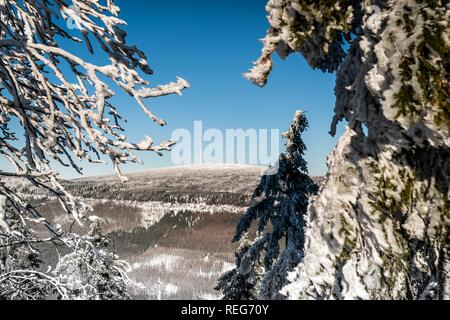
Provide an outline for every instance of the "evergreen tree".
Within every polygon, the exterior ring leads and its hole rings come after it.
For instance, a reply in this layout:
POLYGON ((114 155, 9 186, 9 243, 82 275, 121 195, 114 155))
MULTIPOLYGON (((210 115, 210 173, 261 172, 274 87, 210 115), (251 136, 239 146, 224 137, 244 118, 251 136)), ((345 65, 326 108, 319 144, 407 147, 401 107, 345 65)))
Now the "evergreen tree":
POLYGON ((345 119, 349 124, 329 159, 329 172, 321 194, 313 201, 308 211, 304 258, 290 278, 291 283, 282 290, 291 299, 436 299, 450 298, 450 222, 450 107, 449 32, 450 3, 446 0, 353 1, 347 0, 330 1, 270 0, 266 8, 271 27, 264 41, 264 47, 261 57, 246 77, 260 85, 264 85, 272 68, 272 53, 277 52, 283 57, 295 52, 301 53, 312 67, 331 72, 337 71, 335 116, 330 133, 335 134, 337 122, 345 119))
POLYGON ((252 249, 252 242, 245 236, 240 239, 240 245, 238 250, 235 254, 236 258, 236 268, 233 269, 225 273, 221 276, 215 289, 223 293, 223 300, 238 300, 242 301, 251 300, 255 300, 258 298, 259 286, 261 281, 261 277, 263 273, 263 268, 260 260, 254 261, 253 256, 250 250, 252 249))
MULTIPOLYGON (((253 222, 257 220, 257 238, 249 247, 245 246, 238 255, 237 268, 221 279, 226 281, 227 277, 232 274, 234 279, 240 279, 245 281, 237 281, 242 287, 237 290, 245 291, 248 286, 258 293, 249 295, 264 299, 280 298, 278 292, 286 282, 287 273, 293 269, 301 260, 303 254, 304 238, 304 218, 308 205, 308 196, 317 192, 318 187, 308 175, 307 164, 303 157, 306 148, 301 136, 308 126, 307 120, 303 112, 296 112, 290 129, 283 135, 286 140, 286 152, 280 155, 277 165, 277 172, 263 176, 259 185, 254 193, 252 206, 248 208, 238 224, 237 231, 234 241, 240 241, 249 231, 253 222), (257 268, 261 268, 261 264, 265 271, 259 278, 261 283, 251 283, 250 286, 246 280, 250 274, 258 274, 257 268)), ((229 292, 237 289, 235 284, 232 280, 228 286, 220 285, 225 296, 234 296, 229 292)))

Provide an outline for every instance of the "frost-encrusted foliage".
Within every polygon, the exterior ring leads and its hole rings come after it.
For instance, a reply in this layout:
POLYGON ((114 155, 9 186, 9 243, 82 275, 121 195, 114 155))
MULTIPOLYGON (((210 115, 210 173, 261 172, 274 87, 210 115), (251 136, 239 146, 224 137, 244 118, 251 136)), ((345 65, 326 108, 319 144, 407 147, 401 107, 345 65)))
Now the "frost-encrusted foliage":
POLYGON ((115 95, 113 87, 128 94, 150 119, 163 126, 166 122, 150 112, 145 103, 146 99, 180 92, 189 86, 188 82, 180 78, 175 82, 151 88, 143 76, 153 74, 144 54, 135 46, 126 43, 126 32, 119 27, 126 23, 118 18, 119 9, 112 0, 74 0, 70 1, 54 0, 0 0, 0 156, 10 162, 15 171, 10 173, 0 168, 0 232, 4 242, 0 250, 16 242, 27 245, 32 252, 32 244, 43 240, 34 232, 36 225, 47 229, 49 236, 48 241, 61 241, 70 247, 76 244, 77 240, 72 239, 28 203, 2 181, 2 177, 23 177, 34 185, 46 189, 59 199, 70 218, 81 224, 95 219, 87 217, 87 207, 65 190, 59 180, 53 164, 58 163, 82 172, 76 161, 82 160, 93 163, 100 162, 101 155, 109 157, 116 171, 120 175, 119 165, 128 162, 140 162, 132 151, 153 151, 159 154, 171 148, 172 141, 165 141, 157 146, 148 135, 139 143, 128 142, 121 126, 125 119, 121 117, 111 98, 115 95), (86 54, 82 54, 84 47, 86 54))
MULTIPOLYGON (((130 299, 126 289, 130 286, 139 286, 128 277, 131 268, 126 262, 119 260, 117 256, 109 250, 110 240, 101 233, 100 220, 93 224, 91 232, 83 237, 73 234, 68 235, 64 240, 65 245, 69 245, 70 252, 62 256, 53 270, 42 270, 43 266, 39 256, 39 252, 25 242, 19 242, 21 237, 15 237, 13 233, 9 235, 0 234, 0 300, 42 300, 46 299, 71 300, 119 300, 130 299)), ((21 228, 20 224, 15 224, 11 227, 20 235, 17 231, 21 228)))
POLYGON ((76 248, 75 250, 61 258, 58 264, 52 274, 67 291, 69 297, 82 300, 121 300, 128 299, 127 286, 134 283, 126 274, 132 269, 129 265, 123 261, 119 261, 116 256, 107 249, 110 244, 110 240, 102 235, 99 224, 94 224, 93 229, 88 237, 83 239, 77 239, 76 248))
MULTIPOLYGON (((253 203, 241 218, 234 241, 238 241, 250 231, 253 222, 257 223, 257 237, 249 246, 241 244, 241 248, 238 256, 236 269, 231 271, 220 280, 226 282, 228 277, 233 277, 228 286, 221 284, 221 288, 225 296, 238 298, 240 297, 232 292, 236 290, 236 282, 244 286, 249 286, 248 278, 252 280, 251 285, 252 293, 246 294, 262 299, 272 299, 283 298, 277 293, 286 283, 287 274, 300 262, 303 254, 304 238, 304 218, 308 205, 308 196, 317 193, 318 187, 308 175, 307 164, 303 158, 306 148, 301 136, 308 126, 308 122, 303 112, 296 112, 289 130, 283 134, 286 141, 286 151, 280 155, 276 168, 264 175, 253 196, 253 203), (262 274, 258 277, 253 275, 262 274), (260 281, 255 283, 255 279, 260 281)), ((245 291, 244 287, 237 290, 245 291)))
POLYGON ((214 289, 220 291, 223 295, 222 300, 254 300, 258 299, 260 284, 264 271, 263 264, 260 258, 253 259, 257 254, 252 247, 252 242, 244 235, 239 242, 239 250, 235 253, 236 259, 236 268, 233 269, 225 273, 219 278, 217 287, 214 289))
POLYGON ((256 84, 262 86, 266 84, 268 76, 273 66, 271 55, 276 52, 283 58, 294 52, 299 52, 304 55, 310 65, 321 70, 331 72, 335 71, 345 56, 343 46, 346 40, 349 40, 357 25, 359 4, 357 1, 347 0, 331 1, 327 0, 313 1, 293 0, 289 1, 279 0, 270 0, 266 7, 270 24, 270 28, 263 42, 264 46, 261 57, 254 63, 254 67, 244 76, 256 84))
MULTIPOLYGON (((331 128, 334 135, 337 122, 345 118, 349 125, 329 159, 329 171, 325 185, 318 196, 313 198, 308 211, 304 259, 289 277, 290 283, 281 292, 292 299, 306 298, 321 299, 441 299, 450 297, 449 277, 450 163, 449 35, 450 5, 448 1, 424 0, 402 0, 398 1, 353 1, 353 16, 358 17, 345 59, 340 65, 337 73, 335 117, 331 128), (373 5, 379 6, 379 13, 373 10, 373 5)), ((273 8, 286 6, 293 10, 305 11, 298 3, 303 2, 309 12, 328 1, 270 1, 269 17, 273 8)), ((341 13, 324 11, 308 17, 310 24, 321 24, 323 20, 335 22, 329 26, 333 30, 338 22, 343 30, 348 30, 348 23, 339 23, 341 13)), ((316 39, 313 33, 306 33, 306 41, 316 39)), ((310 62, 312 53, 300 51, 310 62)), ((305 15, 300 14, 294 19, 302 21, 305 15)), ((327 41, 317 42, 319 47, 327 41)), ((342 53, 339 48, 334 54, 342 53)))

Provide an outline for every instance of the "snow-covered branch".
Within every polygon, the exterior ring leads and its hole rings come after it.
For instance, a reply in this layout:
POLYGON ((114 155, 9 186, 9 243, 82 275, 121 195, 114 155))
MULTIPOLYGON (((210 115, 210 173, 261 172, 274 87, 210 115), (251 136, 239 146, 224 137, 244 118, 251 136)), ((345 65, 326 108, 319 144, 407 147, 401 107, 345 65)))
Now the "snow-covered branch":
POLYGON ((80 224, 87 220, 88 207, 65 190, 54 167, 55 162, 82 173, 79 161, 94 163, 102 162, 102 156, 109 157, 117 174, 121 176, 120 165, 129 162, 142 162, 134 155, 134 151, 153 151, 160 155, 171 148, 174 142, 164 141, 157 145, 150 136, 145 136, 142 142, 128 142, 125 133, 124 120, 119 111, 126 112, 126 106, 118 107, 112 102, 116 90, 129 95, 151 120, 162 126, 167 123, 150 111, 146 99, 180 93, 191 85, 181 77, 174 82, 152 88, 146 78, 153 73, 148 64, 145 54, 136 47, 127 43, 125 31, 120 28, 126 23, 117 17, 120 11, 113 0, 0 0, 0 156, 8 161, 15 170, 10 172, 0 168, 0 232, 21 234, 19 241, 35 241, 33 229, 28 220, 45 225, 50 233, 70 245, 63 233, 2 181, 7 177, 20 177, 26 179, 34 185, 48 190, 56 196, 67 213, 80 224), (17 224, 21 226, 12 231, 12 226, 17 224))
MULTIPOLYGON (((0 155, 7 159, 17 170, 13 174, 0 171, 0 175, 11 175, 24 176, 70 198, 57 181, 57 174, 50 164, 55 161, 81 172, 81 168, 76 163, 75 158, 94 163, 100 162, 100 155, 107 155, 120 175, 120 164, 140 161, 132 152, 138 150, 161 152, 170 149, 171 141, 157 145, 147 136, 144 143, 126 142, 121 123, 123 119, 110 100, 115 94, 111 87, 112 83, 133 98, 149 117, 160 125, 165 125, 165 121, 154 115, 145 104, 144 99, 178 93, 190 86, 188 82, 180 78, 175 82, 149 89, 148 82, 139 74, 151 74, 145 55, 137 48, 126 43, 126 34, 120 27, 124 22, 117 17, 119 8, 110 0, 104 6, 98 1, 72 1, 71 5, 63 1, 0 1, 1 22, 0 27, 0 146, 0 155), (87 61, 88 55, 82 57, 74 49, 68 50, 62 47, 63 40, 79 46, 85 46, 89 52, 102 51, 109 60, 108 64, 100 65, 87 61), (12 119, 17 119, 23 128, 24 134, 23 149, 17 145, 21 142, 11 128, 12 119), (77 29, 65 31, 60 25, 69 23, 68 19, 74 19, 77 29)), ((82 219, 72 198, 70 212, 77 220, 82 219)))
POLYGON ((450 6, 448 1, 334 1, 332 7, 328 1, 269 0, 267 7, 270 28, 264 41, 263 54, 247 77, 259 85, 264 85, 272 67, 271 56, 276 50, 283 57, 292 52, 300 52, 312 67, 327 71, 337 71, 335 112, 331 132, 334 136, 338 122, 344 120, 349 124, 328 161, 329 170, 326 181, 319 195, 311 199, 306 219, 307 226, 303 260, 289 277, 291 283, 282 290, 283 294, 292 299, 448 299, 450 292, 449 268, 450 234, 450 77, 449 64, 450 6), (345 40, 349 45, 344 52, 345 40))
POLYGON ((346 40, 350 40, 352 34, 355 33, 359 16, 357 2, 350 0, 342 0, 334 1, 332 6, 329 2, 315 1, 306 2, 301 0, 288 1, 280 0, 269 0, 266 6, 270 28, 262 41, 263 45, 262 54, 251 69, 244 75, 247 79, 260 86, 264 86, 273 67, 272 55, 276 52, 284 59, 290 54, 296 52, 301 53, 312 67, 331 72, 335 71, 345 57, 344 46, 346 40))

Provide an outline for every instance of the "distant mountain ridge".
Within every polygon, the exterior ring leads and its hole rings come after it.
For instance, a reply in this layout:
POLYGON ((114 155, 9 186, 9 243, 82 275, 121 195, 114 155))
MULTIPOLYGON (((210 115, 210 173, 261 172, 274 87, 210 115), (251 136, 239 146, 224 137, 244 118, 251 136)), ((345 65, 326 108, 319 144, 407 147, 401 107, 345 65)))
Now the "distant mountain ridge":
MULTIPOLYGON (((125 174, 129 181, 123 184, 116 175, 81 178, 69 181, 66 184, 68 189, 77 195, 85 198, 125 200, 142 202, 155 201, 184 203, 201 201, 213 205, 223 204, 241 206, 247 206, 256 187, 267 168, 262 166, 238 165, 227 165, 205 165, 183 166, 153 169, 139 172, 125 174)), ((324 177, 314 177, 315 182, 322 184, 324 177)))
MULTIPOLYGON (((80 198, 114 200, 140 202, 149 202, 156 201, 170 203, 196 203, 200 202, 212 205, 232 205, 242 207, 247 206, 256 187, 260 181, 261 176, 265 173, 268 167, 232 164, 209 164, 203 165, 181 166, 151 169, 144 171, 124 174, 130 180, 124 184, 117 175, 110 175, 87 177, 63 181, 69 192, 80 198)), ((37 196, 44 196, 45 192, 33 186, 23 179, 7 178, 8 184, 22 193, 37 196)), ((314 177, 315 182, 322 184, 324 177, 314 177)))
POLYGON ((68 190, 76 195, 84 198, 124 200, 142 202, 157 201, 173 203, 193 203, 202 202, 213 205, 226 204, 240 206, 245 206, 248 202, 265 169, 264 167, 254 166, 228 165, 208 165, 204 166, 188 166, 153 169, 140 172, 125 174, 129 181, 123 184, 116 175, 82 178, 65 182, 68 190))

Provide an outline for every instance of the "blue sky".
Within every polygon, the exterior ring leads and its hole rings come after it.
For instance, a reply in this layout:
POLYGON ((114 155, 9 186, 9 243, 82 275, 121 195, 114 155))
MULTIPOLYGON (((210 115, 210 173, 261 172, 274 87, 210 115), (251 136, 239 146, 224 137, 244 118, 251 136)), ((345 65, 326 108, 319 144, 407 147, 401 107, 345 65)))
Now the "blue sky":
MULTIPOLYGON (((165 128, 161 128, 150 121, 133 101, 117 90, 115 101, 122 114, 126 115, 129 140, 139 141, 145 134, 149 134, 157 141, 170 138, 173 129, 184 128, 193 131, 194 120, 202 120, 204 129, 215 128, 222 130, 238 128, 247 129, 287 129, 296 109, 306 110, 311 127, 303 137, 308 148, 306 156, 312 175, 321 175, 326 173, 326 158, 337 141, 328 134, 333 112, 335 75, 322 73, 311 69, 299 54, 292 55, 283 61, 276 57, 274 70, 266 87, 260 88, 245 80, 242 75, 259 55, 262 44, 257 40, 263 37, 268 26, 264 6, 266 1, 256 0, 239 1, 183 0, 160 1, 116 0, 121 9, 121 18, 127 21, 128 42, 139 46, 144 51, 155 74, 149 77, 152 86, 175 80, 176 75, 188 80, 192 86, 182 97, 170 96, 149 100, 148 105, 153 112, 169 122, 165 128)), ((145 166, 131 165, 124 166, 124 171, 135 171, 156 167, 171 166, 171 161, 169 153, 162 158, 152 153, 139 153, 145 166)), ((110 165, 85 165, 85 175, 99 175, 113 172, 110 165)), ((60 168, 64 177, 76 177, 75 172, 60 168)))

